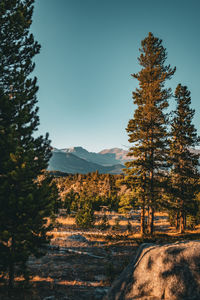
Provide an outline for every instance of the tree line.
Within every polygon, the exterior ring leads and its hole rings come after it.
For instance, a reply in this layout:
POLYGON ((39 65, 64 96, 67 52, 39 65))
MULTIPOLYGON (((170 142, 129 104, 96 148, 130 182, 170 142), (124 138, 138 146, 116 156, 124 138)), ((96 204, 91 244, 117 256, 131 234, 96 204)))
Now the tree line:
POLYGON ((73 214, 86 207, 86 211, 88 206, 91 207, 92 211, 98 211, 105 208, 111 211, 118 211, 121 206, 123 206, 121 202, 121 197, 124 193, 129 194, 126 188, 121 189, 118 185, 118 181, 122 179, 124 175, 100 174, 96 170, 96 172, 85 174, 81 174, 69 175, 65 177, 56 178, 55 180, 61 200, 61 207, 65 209, 67 214, 73 214))
MULTIPOLYGON (((62 216, 66 217, 70 215, 74 216, 76 221, 77 225, 84 228, 93 226, 95 222, 95 217, 94 212, 106 210, 112 212, 122 213, 128 216, 131 210, 140 210, 143 215, 140 197, 139 199, 137 189, 132 189, 126 185, 126 175, 124 174, 117 175, 105 174, 99 174, 97 171, 92 173, 84 174, 70 174, 63 176, 60 173, 54 180, 60 196, 59 208, 61 208, 62 216)), ((178 228, 177 219, 177 211, 178 207, 172 199, 172 193, 162 191, 162 200, 157 204, 156 211, 168 212, 170 224, 178 228)), ((188 201, 187 220, 187 224, 190 228, 200 223, 200 211, 199 192, 193 194, 193 200, 188 201)), ((146 230, 148 229, 149 215, 148 206, 146 206, 146 215, 142 221, 146 230)), ((149 233, 145 231, 147 235, 149 233)))

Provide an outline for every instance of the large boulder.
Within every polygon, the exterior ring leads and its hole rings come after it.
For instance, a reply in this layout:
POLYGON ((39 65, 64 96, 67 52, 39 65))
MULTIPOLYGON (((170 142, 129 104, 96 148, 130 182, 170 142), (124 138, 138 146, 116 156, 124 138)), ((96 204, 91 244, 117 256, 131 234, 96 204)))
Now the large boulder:
POLYGON ((108 293, 104 298, 104 300, 129 300, 133 299, 154 300, 158 299, 177 300, 200 300, 200 241, 190 241, 188 242, 180 242, 173 244, 161 245, 145 244, 141 245, 136 256, 125 269, 117 280, 113 284, 108 293))

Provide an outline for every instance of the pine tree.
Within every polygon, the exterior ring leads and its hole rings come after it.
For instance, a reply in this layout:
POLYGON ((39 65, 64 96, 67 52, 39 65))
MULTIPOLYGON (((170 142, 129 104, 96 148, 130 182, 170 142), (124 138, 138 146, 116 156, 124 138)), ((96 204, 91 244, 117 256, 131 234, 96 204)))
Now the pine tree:
POLYGON ((125 194, 121 195, 119 205, 119 212, 122 213, 126 213, 130 211, 134 208, 135 204, 136 195, 132 192, 128 193, 128 192, 125 194))
POLYGON ((0 3, 0 56, 0 272, 4 275, 8 272, 9 282, 9 288, 13 287, 15 274, 23 274, 26 278, 27 274, 26 264, 29 256, 32 254, 36 256, 43 254, 44 246, 48 241, 47 232, 50 228, 47 224, 47 217, 51 215, 55 201, 53 204, 50 184, 52 179, 46 178, 41 181, 38 178, 46 168, 51 155, 50 142, 47 135, 44 137, 33 137, 33 133, 37 130, 39 123, 37 100, 36 94, 38 90, 37 79, 29 77, 35 66, 32 60, 35 55, 39 53, 40 49, 40 45, 34 41, 34 36, 28 32, 32 21, 34 0, 2 0, 0 3))
POLYGON ((195 111, 190 108, 191 102, 190 92, 188 90, 186 86, 179 84, 176 89, 175 93, 175 97, 177 104, 177 108, 174 112, 174 116, 171 125, 171 134, 172 136, 170 146, 170 157, 172 165, 171 170, 171 184, 172 188, 171 192, 171 196, 174 202, 176 214, 177 226, 179 220, 179 230, 181 233, 185 230, 186 220, 186 214, 194 213, 195 205, 195 200, 196 194, 199 190, 199 178, 198 167, 199 163, 198 160, 199 156, 190 150, 198 144, 200 140, 197 134, 197 132, 192 122, 195 111))
POLYGON ((141 234, 144 234, 145 224, 145 207, 149 206, 149 233, 153 234, 154 215, 154 211, 158 204, 160 194, 160 190, 164 180, 166 164, 167 134, 166 126, 167 120, 167 116, 165 110, 168 106, 168 100, 171 96, 171 89, 164 86, 166 80, 171 78, 175 71, 169 65, 165 65, 165 61, 167 57, 166 49, 162 45, 162 40, 157 38, 151 33, 141 42, 139 63, 143 69, 136 74, 131 75, 139 81, 139 86, 133 94, 134 102, 137 106, 132 119, 130 119, 126 130, 129 135, 129 142, 133 144, 129 150, 128 155, 134 158, 130 162, 126 163, 126 169, 125 171, 127 175, 125 179, 127 186, 136 192, 138 196, 138 201, 141 207, 141 234))

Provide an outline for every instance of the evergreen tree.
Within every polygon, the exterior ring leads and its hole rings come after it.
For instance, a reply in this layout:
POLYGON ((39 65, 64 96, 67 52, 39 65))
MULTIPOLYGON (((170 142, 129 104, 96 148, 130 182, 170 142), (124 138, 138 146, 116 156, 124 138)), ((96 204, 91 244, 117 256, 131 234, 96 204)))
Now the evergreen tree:
POLYGON ((78 211, 77 212, 75 219, 77 226, 81 227, 82 228, 89 228, 93 226, 95 221, 94 209, 93 209, 91 201, 84 200, 80 199, 82 200, 82 204, 78 211))
POLYGON ((119 205, 119 212, 122 213, 126 213, 130 211, 130 210, 134 208, 135 204, 136 196, 133 192, 128 193, 128 192, 125 194, 121 195, 119 205))
POLYGON ((171 187, 172 185, 171 195, 173 200, 176 213, 176 226, 178 227, 179 222, 179 229, 181 233, 184 231, 186 223, 186 215, 194 212, 197 204, 195 201, 196 194, 199 189, 199 178, 198 167, 199 163, 198 160, 199 156, 190 150, 199 143, 199 138, 196 130, 192 122, 195 111, 190 108, 191 102, 190 92, 188 90, 186 86, 179 84, 176 89, 175 93, 175 97, 177 104, 177 108, 174 114, 171 126, 171 133, 172 137, 170 145, 170 157, 172 165, 171 172, 171 187))
POLYGON ((141 233, 144 233, 145 224, 144 221, 145 207, 148 206, 150 214, 149 225, 149 233, 153 234, 154 215, 154 211, 158 204, 160 194, 160 190, 164 180, 166 166, 167 132, 166 128, 167 118, 165 110, 168 106, 168 100, 171 95, 171 89, 165 87, 165 81, 171 78, 175 71, 169 65, 165 65, 165 61, 167 57, 167 53, 162 44, 162 40, 157 38, 151 32, 141 43, 139 62, 142 68, 137 74, 131 75, 139 81, 139 86, 133 94, 134 102, 137 106, 132 119, 130 119, 126 130, 129 135, 129 142, 133 144, 129 150, 128 155, 134 159, 127 163, 125 171, 127 175, 125 181, 128 187, 136 191, 138 197, 138 201, 141 207, 141 233))
POLYGON ((51 213, 54 208, 54 204, 52 200, 51 185, 51 179, 38 180, 38 176, 46 169, 51 153, 48 135, 45 136, 33 137, 33 133, 37 130, 39 123, 37 100, 36 94, 38 89, 36 78, 31 78, 30 75, 35 66, 32 60, 35 55, 39 53, 40 45, 34 41, 34 36, 28 32, 31 25, 32 19, 34 0, 2 0, 0 3, 0 40, 1 44, 0 49, 0 272, 4 275, 8 272, 9 282, 9 287, 13 286, 14 278, 17 273, 27 276, 26 269, 26 264, 28 257, 32 254, 36 256, 42 254, 44 250, 44 246, 48 241, 47 232, 50 228, 47 224, 47 218, 51 213))
POLYGON ((75 207, 76 209, 77 207, 78 192, 77 194, 73 189, 73 188, 69 191, 70 192, 66 194, 65 197, 64 201, 63 206, 66 210, 68 215, 69 214, 70 214, 72 209, 73 211, 75 207))

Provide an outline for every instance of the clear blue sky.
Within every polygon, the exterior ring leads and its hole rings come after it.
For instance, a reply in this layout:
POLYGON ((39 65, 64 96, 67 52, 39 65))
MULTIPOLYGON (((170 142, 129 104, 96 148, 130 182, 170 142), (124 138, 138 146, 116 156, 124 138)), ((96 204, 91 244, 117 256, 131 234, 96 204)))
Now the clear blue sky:
POLYGON ((60 148, 78 146, 82 146, 91 151, 99 151, 105 148, 129 146, 127 134, 125 130, 128 120, 132 117, 134 109, 132 102, 132 91, 137 87, 137 81, 129 75, 140 70, 138 61, 140 42, 151 32, 163 40, 163 45, 167 48, 168 56, 167 63, 177 67, 177 71, 169 83, 173 91, 179 82, 189 88, 192 98, 192 105, 196 112, 194 122, 200 135, 200 16, 200 0, 145 0, 141 1, 131 0, 36 0, 33 20, 32 31, 42 47, 41 52, 35 59, 36 65, 35 74, 38 78, 39 87, 38 100, 40 121, 39 134, 49 132, 53 147, 60 148))

